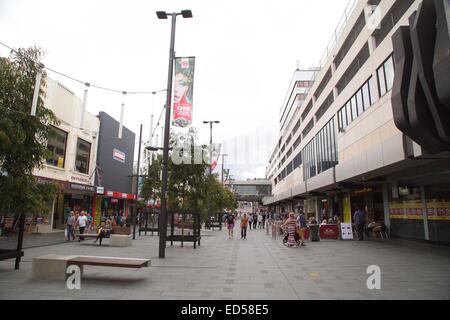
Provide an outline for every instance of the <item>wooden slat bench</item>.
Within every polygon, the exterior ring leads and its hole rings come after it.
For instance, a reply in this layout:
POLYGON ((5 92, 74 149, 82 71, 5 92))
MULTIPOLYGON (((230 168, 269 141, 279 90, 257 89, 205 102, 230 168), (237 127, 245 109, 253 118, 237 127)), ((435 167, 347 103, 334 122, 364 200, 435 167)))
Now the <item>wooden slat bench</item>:
POLYGON ((77 265, 81 266, 85 265, 98 266, 110 267, 133 268, 137 268, 148 267, 150 260, 148 259, 119 258, 111 257, 84 256, 83 256, 78 257, 67 260, 68 265, 77 265))

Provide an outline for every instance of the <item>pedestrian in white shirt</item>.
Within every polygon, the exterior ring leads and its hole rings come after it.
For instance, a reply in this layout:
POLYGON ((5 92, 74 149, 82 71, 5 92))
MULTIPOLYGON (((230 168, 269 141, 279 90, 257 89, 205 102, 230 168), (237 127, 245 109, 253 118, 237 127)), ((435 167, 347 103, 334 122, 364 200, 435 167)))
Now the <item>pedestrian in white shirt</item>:
MULTIPOLYGON (((83 234, 86 227, 88 218, 86 216, 84 211, 83 210, 78 218, 77 223, 79 227, 80 233, 81 236, 83 234)), ((80 236, 79 241, 84 240, 84 238, 80 236)))

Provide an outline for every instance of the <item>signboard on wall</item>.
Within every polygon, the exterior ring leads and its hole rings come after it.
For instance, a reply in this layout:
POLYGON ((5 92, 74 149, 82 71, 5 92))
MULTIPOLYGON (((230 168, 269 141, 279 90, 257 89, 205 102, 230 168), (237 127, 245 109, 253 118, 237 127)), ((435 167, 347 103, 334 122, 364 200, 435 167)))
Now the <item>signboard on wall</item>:
POLYGON ((117 149, 113 149, 113 159, 122 163, 125 163, 126 156, 125 153, 117 149))

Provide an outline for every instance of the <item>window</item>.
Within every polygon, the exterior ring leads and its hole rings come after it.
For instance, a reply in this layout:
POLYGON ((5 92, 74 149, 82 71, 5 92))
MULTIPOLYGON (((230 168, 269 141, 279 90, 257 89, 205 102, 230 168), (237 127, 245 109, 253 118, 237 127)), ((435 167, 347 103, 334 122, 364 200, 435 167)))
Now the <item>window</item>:
POLYGON ((363 100, 364 110, 365 111, 369 109, 371 105, 370 98, 370 94, 369 81, 365 83, 362 89, 363 100))
POLYGON ((380 91, 380 96, 384 96, 386 93, 392 89, 394 78, 394 64, 393 55, 391 55, 383 64, 377 71, 378 79, 378 84, 380 91))
POLYGON ((334 123, 334 118, 332 118, 330 122, 327 123, 315 137, 316 142, 317 162, 317 169, 318 173, 323 172, 333 167, 337 164, 337 149, 335 136, 334 123))
POLYGON ((347 122, 347 126, 351 124, 353 120, 352 121, 352 117, 351 104, 349 100, 346 105, 347 122))
POLYGON ((61 130, 55 127, 51 127, 51 133, 48 139, 47 145, 47 149, 51 152, 51 156, 46 159, 46 163, 53 166, 60 168, 64 168, 65 162, 65 156, 67 141, 67 132, 61 130))
POLYGON ((308 144, 302 151, 303 172, 304 180, 305 181, 317 175, 316 167, 316 163, 314 139, 312 139, 308 144))
POLYGON ((364 107, 362 95, 362 87, 356 94, 356 99, 358 112, 358 116, 364 113, 364 107))
POLYGON ((384 73, 383 67, 380 67, 377 71, 378 80, 378 84, 379 88, 380 96, 384 96, 385 95, 387 91, 386 87, 386 83, 384 73))
POLYGON ((376 81, 372 76, 369 81, 369 86, 370 96, 371 106, 379 100, 379 96, 377 91, 376 88, 376 81))
POLYGON ((90 156, 91 144, 81 139, 78 139, 77 143, 76 162, 76 170, 81 173, 88 174, 89 172, 89 164, 90 156))
POLYGON ((299 152, 295 158, 293 160, 293 168, 294 170, 298 168, 302 163, 301 152, 299 152))
POLYGON ((387 91, 390 91, 392 89, 394 80, 394 63, 393 56, 392 56, 385 62, 384 66, 386 81, 386 87, 387 91))
POLYGON ((356 101, 356 97, 354 95, 351 99, 352 116, 352 120, 354 121, 358 117, 358 113, 356 101))

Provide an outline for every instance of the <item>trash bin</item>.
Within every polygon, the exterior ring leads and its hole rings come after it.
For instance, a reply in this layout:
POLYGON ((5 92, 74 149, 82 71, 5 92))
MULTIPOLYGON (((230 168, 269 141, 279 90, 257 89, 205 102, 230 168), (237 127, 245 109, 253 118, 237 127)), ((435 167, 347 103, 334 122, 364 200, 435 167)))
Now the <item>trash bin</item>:
POLYGON ((309 226, 310 232, 311 241, 320 241, 319 232, 319 225, 311 225, 309 226))

